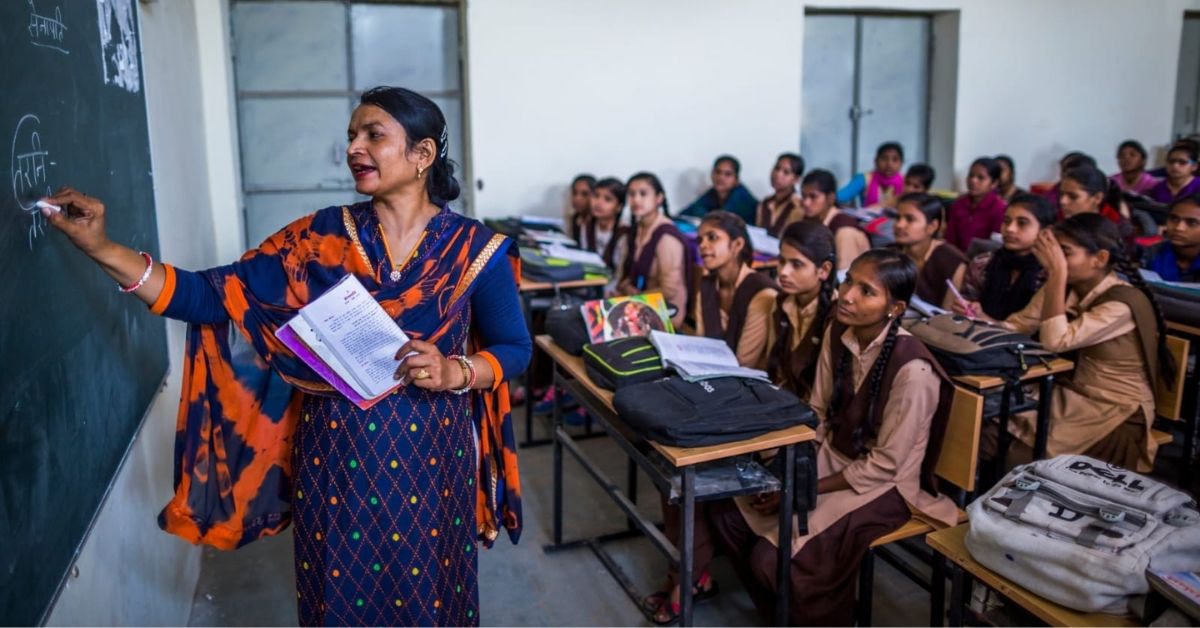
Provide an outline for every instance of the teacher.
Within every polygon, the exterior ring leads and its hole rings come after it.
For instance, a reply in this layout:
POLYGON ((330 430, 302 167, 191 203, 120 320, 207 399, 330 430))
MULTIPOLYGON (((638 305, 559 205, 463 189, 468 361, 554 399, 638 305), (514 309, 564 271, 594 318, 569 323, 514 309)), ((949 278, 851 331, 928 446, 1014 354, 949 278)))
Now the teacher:
POLYGON ((378 87, 364 93, 349 122, 347 160, 358 191, 372 200, 345 207, 329 207, 291 223, 232 264, 198 272, 181 270, 106 239, 104 203, 67 187, 45 201, 63 207, 45 217, 116 281, 119 288, 145 301, 154 313, 189 322, 176 450, 176 494, 158 518, 161 527, 190 541, 230 549, 282 531, 293 519, 299 620, 302 625, 478 625, 477 542, 490 545, 503 526, 515 544, 521 529, 520 491, 506 380, 524 370, 532 353, 517 294, 518 255, 510 240, 449 209, 461 192, 447 156, 447 128, 443 114, 431 100, 404 88, 378 87), (276 338, 273 332, 347 274, 354 274, 413 340, 400 350, 395 379, 405 384, 366 411, 339 394, 276 338))

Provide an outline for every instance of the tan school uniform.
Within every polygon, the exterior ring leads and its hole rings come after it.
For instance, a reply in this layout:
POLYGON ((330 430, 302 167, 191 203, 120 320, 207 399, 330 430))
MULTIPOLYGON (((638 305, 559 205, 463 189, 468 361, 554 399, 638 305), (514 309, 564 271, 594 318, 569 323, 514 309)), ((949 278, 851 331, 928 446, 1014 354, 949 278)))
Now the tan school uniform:
MULTIPOLYGON (((673 237, 662 237, 658 242, 645 287, 641 291, 628 280, 623 280, 618 286, 618 292, 623 295, 630 295, 651 292, 661 292, 668 303, 679 306, 679 310, 672 320, 673 325, 677 328, 681 326, 687 314, 684 304, 688 304, 688 293, 690 289, 685 278, 685 261, 686 249, 680 241, 673 237)), ((654 223, 648 228, 638 227, 638 240, 635 244, 634 259, 640 257, 649 237, 660 224, 673 224, 670 218, 660 214, 654 223)))
MULTIPOLYGON (((794 522, 791 543, 793 557, 811 539, 849 513, 870 503, 894 488, 898 491, 914 514, 946 526, 957 523, 956 505, 945 495, 935 497, 920 488, 920 474, 933 416, 939 403, 940 380, 926 360, 913 360, 899 370, 884 408, 878 438, 866 455, 853 460, 832 447, 825 423, 826 412, 833 394, 830 338, 826 332, 810 402, 821 423, 817 430, 818 450, 817 455, 818 477, 827 477, 840 472, 852 488, 818 495, 816 505, 808 517, 808 534, 800 536, 794 522)), ((887 329, 865 347, 861 347, 852 330, 845 331, 837 341, 842 342, 849 353, 849 371, 842 376, 853 376, 854 388, 863 394, 862 386, 881 350, 887 329)), ((751 507, 749 497, 736 497, 735 501, 750 529, 778 546, 778 517, 761 515, 751 507)), ((907 331, 899 330, 899 335, 909 335, 907 331)))
MULTIPOLYGON (((769 355, 769 337, 771 325, 771 315, 778 291, 770 287, 759 291, 748 304, 736 352, 736 356, 740 366, 757 369, 766 369, 769 355)), ((701 298, 698 293, 693 302, 696 306, 695 318, 697 322, 696 335, 705 336, 704 317, 700 309, 701 298)), ((755 274, 753 269, 743 266, 735 286, 735 290, 742 285, 748 276, 755 274)), ((720 321, 722 329, 728 328, 730 318, 729 313, 721 308, 720 313, 720 321)))
MULTIPOLYGON (((1145 439, 1134 469, 1143 473, 1152 470, 1157 446, 1150 433, 1155 414, 1154 397, 1132 311, 1126 304, 1114 300, 1092 307, 1103 293, 1117 285, 1131 285, 1110 273, 1091 291, 1081 299, 1072 291, 1067 294, 1066 313, 1042 322, 1044 288, 1038 291, 1027 306, 1001 323, 1006 327, 1027 334, 1040 330, 1039 339, 1047 349, 1059 353, 1078 350, 1074 370, 1066 381, 1054 387, 1051 405, 1047 456, 1085 453, 1130 420, 1141 421, 1145 439)), ((1027 445, 1033 446, 1037 414, 1030 412, 1014 416, 1008 431, 1027 445)))

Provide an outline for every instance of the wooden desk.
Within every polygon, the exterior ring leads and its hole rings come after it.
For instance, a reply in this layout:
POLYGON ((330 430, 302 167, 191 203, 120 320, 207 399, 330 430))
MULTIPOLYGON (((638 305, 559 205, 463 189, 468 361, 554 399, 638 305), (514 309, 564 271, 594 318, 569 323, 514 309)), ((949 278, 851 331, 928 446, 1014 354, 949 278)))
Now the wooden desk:
MULTIPOLYGON (((603 288, 608 284, 608 279, 586 279, 561 282, 542 282, 530 280, 522 277, 519 290, 526 326, 532 336, 533 332, 534 297, 556 295, 562 290, 581 290, 589 292, 589 298, 603 298, 603 288)), ((551 444, 551 439, 533 439, 533 406, 538 400, 534 399, 528 377, 523 375, 526 392, 524 408, 525 416, 525 438, 520 446, 529 447, 551 444)), ((534 351, 539 349, 535 344, 534 351)))
MULTIPOLYGON (((1074 362, 1061 358, 1057 358, 1046 364, 1035 364, 1019 377, 1022 383, 1037 381, 1039 385, 1039 392, 1037 406, 1035 440, 1033 450, 1035 459, 1045 458, 1048 435, 1054 376, 1074 369, 1074 362)), ((998 449, 996 457, 991 468, 992 480, 998 479, 1004 472, 1007 451, 1011 440, 1008 430, 1012 390, 1005 388, 1002 393, 1001 404, 998 419, 998 449)), ((960 375, 953 378, 956 383, 982 396, 988 392, 1006 386, 1004 378, 994 375, 960 375)))
POLYGON ((603 288, 610 280, 602 278, 574 280, 562 282, 545 282, 530 280, 522 277, 520 283, 519 290, 521 293, 536 292, 552 292, 556 290, 588 288, 603 288))
MULTIPOLYGON (((585 545, 593 551, 640 610, 641 597, 622 570, 602 546, 604 541, 627 537, 629 532, 639 530, 679 568, 678 582, 693 583, 693 549, 696 501, 703 500, 706 495, 698 495, 695 482, 698 464, 780 447, 784 458, 780 515, 780 538, 791 538, 792 506, 797 490, 811 491, 816 486, 794 487, 796 447, 805 447, 809 456, 816 432, 805 425, 772 432, 750 439, 708 447, 687 448, 666 446, 643 438, 621 421, 613 405, 613 392, 600 387, 588 376, 582 358, 569 354, 546 335, 538 335, 534 343, 553 360, 555 385, 570 389, 576 398, 629 457, 628 490, 624 492, 589 459, 562 426, 562 414, 557 395, 554 412, 554 471, 553 542, 544 551, 553 552, 585 545), (562 453, 565 447, 626 514, 630 528, 625 532, 565 543, 562 538, 563 478, 562 453), (668 492, 678 481, 681 531, 677 545, 666 538, 653 522, 643 517, 636 509, 636 472, 639 467, 649 475, 661 491, 668 492), (672 475, 665 475, 661 465, 650 459, 656 454, 663 458, 672 475)), ((790 594, 790 543, 779 547, 776 617, 785 624, 790 594)), ((692 588, 684 585, 681 589, 680 625, 687 626, 692 622, 692 588)), ((736 494, 751 494, 775 489, 747 486, 736 494)), ((807 511, 795 512, 804 530, 807 524, 807 511)), ((809 481, 816 483, 815 472, 809 481)))
POLYGON ((1200 338, 1200 327, 1168 319, 1165 321, 1168 329, 1174 331, 1196 338, 1200 338))
MULTIPOLYGON (((1094 626, 1119 627, 1140 625, 1131 618, 1099 613, 1084 613, 1061 606, 1038 596, 1017 584, 989 570, 974 560, 965 546, 965 537, 969 528, 969 523, 929 533, 926 537, 926 542, 934 551, 952 561, 952 569, 964 571, 984 585, 994 590, 1051 626, 1094 626)), ((961 626, 964 600, 961 589, 951 593, 950 626, 961 626)), ((962 587, 962 576, 952 575, 953 586, 962 587)))
MULTIPOLYGON (((1184 432, 1183 455, 1179 471, 1179 482, 1181 486, 1187 486, 1192 475, 1196 472, 1194 454, 1198 415, 1200 415, 1200 377, 1193 377, 1185 380, 1182 407, 1182 416, 1184 432)), ((1198 358, 1197 371, 1200 372, 1200 327, 1177 321, 1166 319, 1166 326, 1171 333, 1187 338, 1191 344, 1190 353, 1198 358)), ((1180 368, 1188 368, 1185 362, 1180 368)))

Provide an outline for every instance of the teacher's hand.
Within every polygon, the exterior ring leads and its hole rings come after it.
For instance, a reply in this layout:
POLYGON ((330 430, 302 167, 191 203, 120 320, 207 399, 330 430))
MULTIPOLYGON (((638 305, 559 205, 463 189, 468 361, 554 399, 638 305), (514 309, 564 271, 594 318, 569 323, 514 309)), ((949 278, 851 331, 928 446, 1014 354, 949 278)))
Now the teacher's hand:
POLYGON ((443 391, 461 388, 466 382, 460 365, 444 357, 435 344, 417 340, 410 340, 396 354, 396 360, 402 360, 394 375, 395 379, 416 385, 417 387, 434 391, 443 391))
POLYGON ((64 187, 44 201, 62 208, 57 212, 47 209, 41 209, 42 213, 52 225, 64 233, 75 246, 88 255, 92 256, 109 244, 105 229, 105 207, 103 202, 96 198, 88 196, 70 187, 64 187))

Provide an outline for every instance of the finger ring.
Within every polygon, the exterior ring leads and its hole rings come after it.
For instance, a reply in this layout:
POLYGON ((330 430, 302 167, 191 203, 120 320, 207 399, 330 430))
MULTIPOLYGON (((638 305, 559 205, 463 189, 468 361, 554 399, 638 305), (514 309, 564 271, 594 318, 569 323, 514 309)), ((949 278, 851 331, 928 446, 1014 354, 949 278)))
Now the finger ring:
POLYGON ((430 376, 429 372, 423 368, 415 372, 414 378, 418 380, 423 380, 429 378, 430 376))

